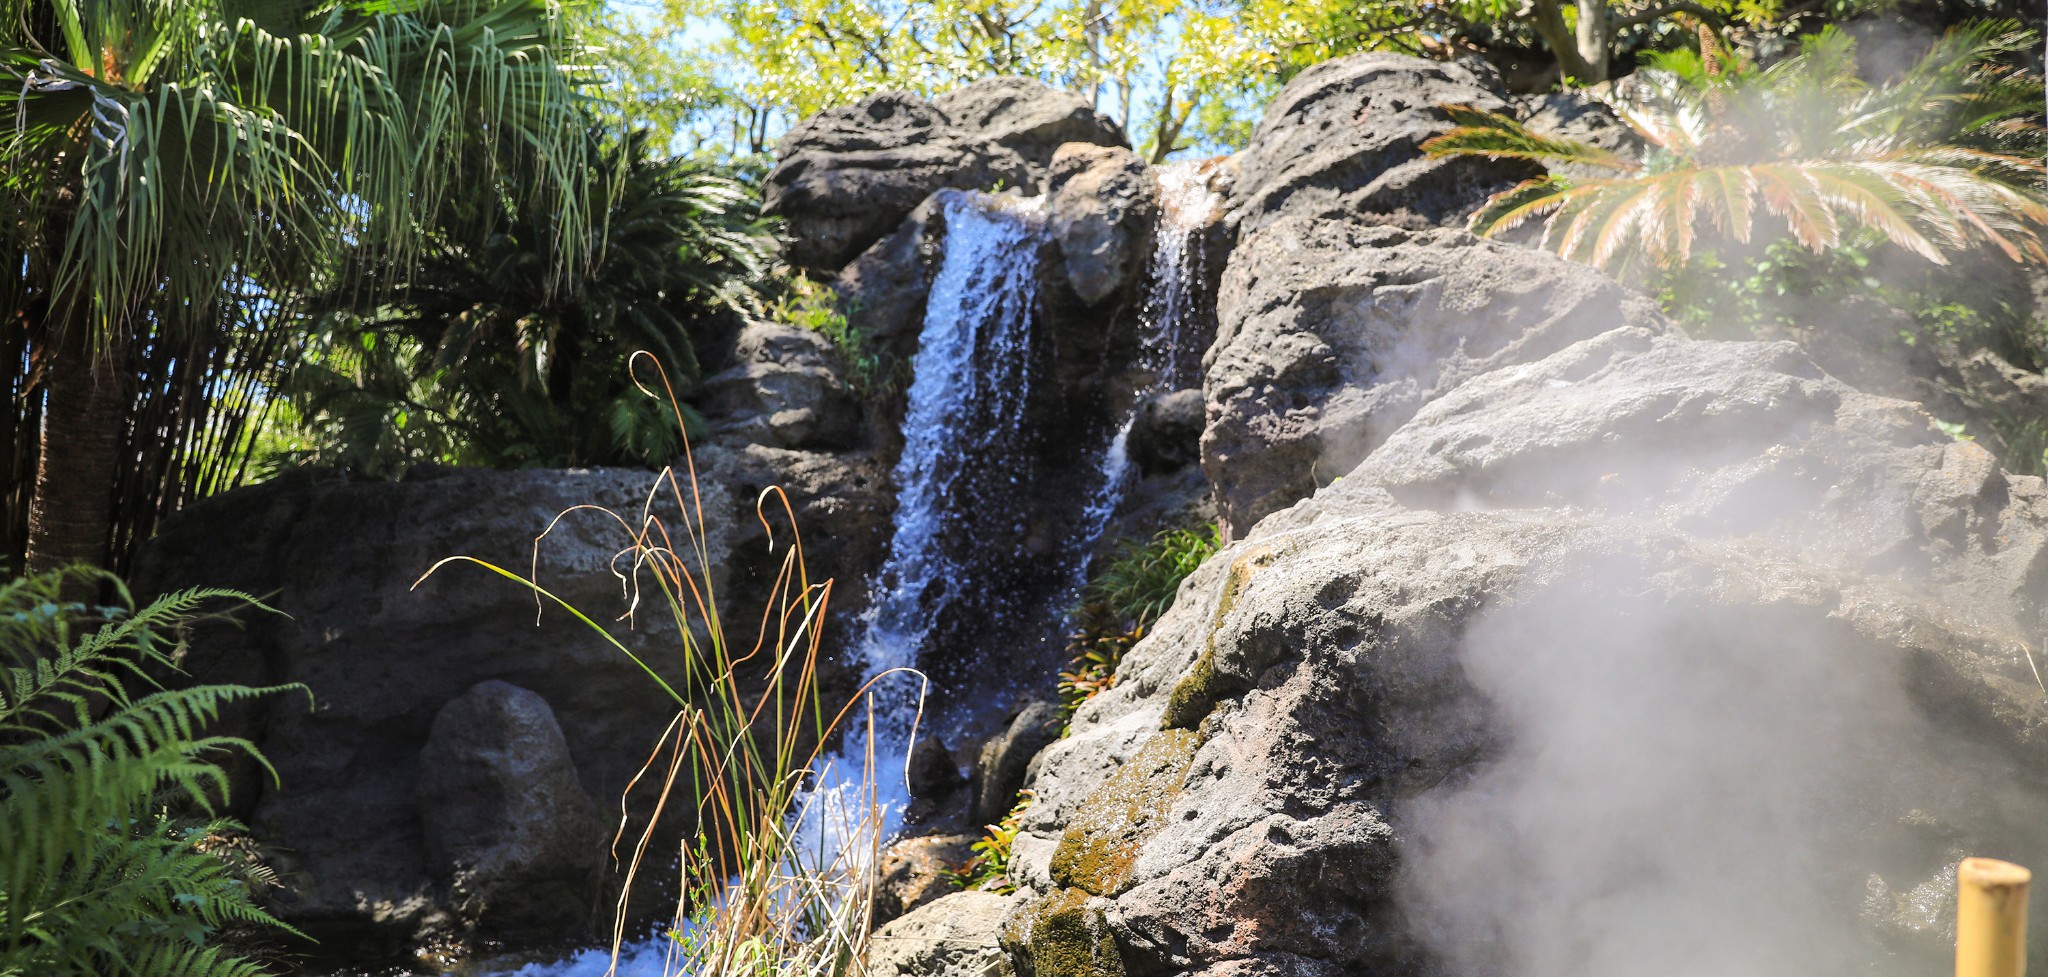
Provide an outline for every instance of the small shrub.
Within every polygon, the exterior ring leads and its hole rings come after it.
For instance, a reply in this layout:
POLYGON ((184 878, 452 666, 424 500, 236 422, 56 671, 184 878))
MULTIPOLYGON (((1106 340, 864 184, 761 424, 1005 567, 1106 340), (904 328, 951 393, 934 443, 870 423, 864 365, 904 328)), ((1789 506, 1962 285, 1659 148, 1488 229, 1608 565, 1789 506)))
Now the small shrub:
POLYGON ((255 904, 251 888, 273 881, 265 870, 233 849, 240 825, 213 815, 226 800, 228 777, 219 760, 236 753, 264 760, 249 741, 203 733, 224 705, 282 690, 226 685, 166 689, 152 676, 177 668, 185 635, 205 603, 219 598, 255 603, 232 591, 190 590, 168 596, 138 611, 117 578, 84 569, 18 578, 0 590, 0 840, 0 974, 57 977, 111 974, 252 977, 266 972, 259 964, 207 943, 226 929, 240 927, 294 932, 255 904), (116 605, 96 608, 62 599, 65 591, 106 585, 118 595, 116 605))
POLYGON ((985 825, 985 835, 971 846, 973 856, 962 865, 945 873, 956 888, 985 891, 1007 895, 1017 890, 1008 875, 1014 840, 1019 830, 1022 816, 1033 800, 1033 792, 1027 789, 1019 792, 1018 801, 999 824, 985 825))
POLYGON ((1143 637, 1148 627, 1171 606, 1181 582, 1221 546, 1220 527, 1165 530, 1146 542, 1126 541, 1110 564, 1091 580, 1084 592, 1084 603, 1076 614, 1077 630, 1068 637, 1069 668, 1060 674, 1059 685, 1063 708, 1069 716, 1086 700, 1113 686, 1117 669, 1125 653, 1143 637))
POLYGON ((770 314, 775 320, 814 331, 827 339, 841 355, 848 370, 848 385, 858 397, 871 400, 886 397, 905 382, 905 365, 885 352, 874 348, 865 333, 853 325, 850 318, 858 307, 845 301, 830 287, 799 276, 790 279, 785 294, 770 307, 770 314))

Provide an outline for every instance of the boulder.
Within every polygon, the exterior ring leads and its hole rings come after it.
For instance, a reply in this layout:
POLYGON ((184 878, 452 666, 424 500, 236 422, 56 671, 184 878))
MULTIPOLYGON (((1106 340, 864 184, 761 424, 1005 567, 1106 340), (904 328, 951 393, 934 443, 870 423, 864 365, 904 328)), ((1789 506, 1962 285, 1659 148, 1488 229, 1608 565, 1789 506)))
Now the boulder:
POLYGON ((808 329, 780 323, 759 321, 746 324, 735 340, 731 357, 733 365, 704 380, 705 412, 716 419, 711 423, 712 436, 783 448, 846 448, 859 434, 859 409, 849 391, 840 355, 823 335, 808 329))
POLYGON ((881 928, 870 937, 866 973, 874 977, 1013 977, 1013 972, 997 941, 1001 924, 1016 902, 1014 897, 979 891, 959 892, 927 904, 881 928))
POLYGON ((583 787, 555 716, 541 695, 503 681, 487 679, 447 704, 436 714, 420 754, 416 792, 428 869, 451 891, 456 912, 476 933, 499 936, 584 935, 588 921, 567 907, 583 906, 605 859, 607 834, 598 808, 583 787))
POLYGON ((907 913, 960 890, 953 884, 952 873, 973 858, 972 846, 981 836, 969 833, 944 833, 910 837, 894 843, 882 852, 878 866, 872 914, 874 926, 883 926, 907 913))
POLYGON ((974 797, 971 818, 975 826, 997 825, 1009 814, 1026 779, 1027 767, 1034 756, 1059 738, 1065 720, 1058 704, 1050 701, 1038 700, 1024 703, 1014 714, 1003 731, 983 744, 974 772, 974 797))
POLYGON ((1117 124, 1096 112, 1083 98, 1028 79, 998 78, 975 83, 928 103, 906 92, 887 92, 817 114, 792 128, 778 145, 778 164, 764 182, 764 213, 787 219, 787 257, 795 265, 830 272, 838 269, 897 228, 933 192, 942 188, 971 189, 1020 188, 1033 194, 1043 190, 1054 151, 1070 141, 1124 147, 1128 141, 1117 124))
POLYGON ((1201 444, 1202 463, 1216 489, 1216 502, 1231 534, 1241 535, 1260 519, 1347 472, 1426 403, 1477 374, 1543 357, 1567 345, 1623 324, 1661 331, 1666 328, 1652 303, 1587 267, 1514 245, 1481 240, 1455 230, 1418 230, 1287 215, 1241 238, 1226 271, 1219 302, 1219 336, 1205 359, 1208 420, 1201 444))
MULTIPOLYGON (((1012 917, 1012 962, 1035 977, 1095 972, 1236 974, 1511 973, 1620 977, 1643 968, 1788 973, 1875 967, 1935 968, 1949 948, 1907 903, 1939 888, 1959 851, 2048 864, 2048 783, 2029 773, 2048 759, 2048 710, 2025 637, 2048 627, 2048 491, 2039 478, 2006 475, 1981 447, 1945 437, 1914 404, 1863 394, 1827 376, 1791 344, 1694 342, 1644 324, 1622 326, 1473 376, 1425 402, 1339 480, 1264 520, 1197 570, 1172 609, 1124 659, 1116 686, 1081 707, 1069 735, 1040 756, 1011 874, 1033 894, 1012 917)), ((1422 320, 1434 315, 1426 299, 1401 307, 1422 320)), ((1449 290, 1484 310, 1486 293, 1449 290)))
POLYGON ((793 128, 778 145, 778 162, 764 185, 764 213, 787 220, 787 257, 795 265, 826 270, 837 269, 894 228, 935 189, 1030 185, 1032 176, 1021 156, 991 140, 970 135, 952 126, 944 114, 909 93, 886 92, 819 114, 793 128))
POLYGON ((956 127, 995 142, 1015 152, 1040 172, 1050 165, 1058 149, 1070 143, 1129 148, 1129 139, 1117 121, 1101 113, 1083 96, 1052 87, 1035 79, 1018 77, 996 77, 983 79, 935 97, 932 104, 956 127))
POLYGON ((1246 149, 1240 155, 1233 212, 1247 234, 1285 215, 1315 216, 1344 215, 1414 228, 1459 225, 1487 197, 1541 171, 1530 164, 1473 157, 1429 158, 1418 147, 1452 127, 1441 106, 1456 105, 1507 113, 1511 106, 1466 66, 1374 51, 1320 62, 1296 76, 1267 107, 1246 149))
MULTIPOLYGON (((1628 159, 1641 160, 1646 149, 1644 140, 1607 101, 1582 89, 1569 89, 1538 95, 1524 96, 1515 100, 1513 107, 1515 115, 1533 132, 1588 143, 1628 159)), ((1566 172, 1575 176, 1594 175, 1594 170, 1568 168, 1566 172)))
POLYGON ((1163 393, 1149 398, 1140 405, 1132 425, 1127 444, 1130 458, 1142 473, 1150 475, 1171 472, 1196 463, 1200 457, 1200 441, 1205 425, 1205 403, 1201 390, 1190 389, 1163 393))
POLYGON ((1143 268, 1151 252, 1152 228, 1160 216, 1158 182, 1147 163, 1128 149, 1075 142, 1062 146, 1051 158, 1047 191, 1050 229, 1062 255, 1066 280, 1083 303, 1092 306, 1123 292, 1143 268))

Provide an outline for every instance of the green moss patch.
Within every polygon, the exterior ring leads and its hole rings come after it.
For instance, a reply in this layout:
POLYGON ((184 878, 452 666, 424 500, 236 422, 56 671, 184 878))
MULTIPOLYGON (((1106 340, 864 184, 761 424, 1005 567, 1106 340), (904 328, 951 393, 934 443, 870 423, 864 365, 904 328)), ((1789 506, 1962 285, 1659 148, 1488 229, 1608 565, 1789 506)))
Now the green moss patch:
POLYGON ((1055 890, 1031 905, 1004 935, 1005 946, 1028 962, 1033 977, 1124 977, 1126 972, 1120 952, 1100 910, 1089 905, 1089 894, 1077 888, 1055 890))
POLYGON ((1206 646, 1188 673, 1179 680, 1171 691, 1162 720, 1162 728, 1192 730, 1214 710, 1217 703, 1225 696, 1245 691, 1243 684, 1232 680, 1216 670, 1215 635, 1248 586, 1255 571, 1273 563, 1281 553, 1272 547, 1258 547, 1244 553, 1232 561, 1209 628, 1206 646))
POLYGON ((1176 729, 1161 732, 1150 740, 1085 801, 1067 827, 1049 867, 1054 881, 1095 895, 1113 897, 1130 887, 1139 848, 1164 825, 1166 813, 1183 786, 1200 738, 1192 730, 1176 729))

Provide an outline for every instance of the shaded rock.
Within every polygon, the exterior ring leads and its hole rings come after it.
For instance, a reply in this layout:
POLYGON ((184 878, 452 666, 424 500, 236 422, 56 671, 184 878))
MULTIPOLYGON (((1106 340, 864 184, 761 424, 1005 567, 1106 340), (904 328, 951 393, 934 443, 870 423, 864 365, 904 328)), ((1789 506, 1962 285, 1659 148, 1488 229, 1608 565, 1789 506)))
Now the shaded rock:
POLYGON ((1076 143, 1129 149, 1129 141, 1121 126, 1113 119, 1095 110, 1086 98, 1030 78, 994 76, 937 96, 932 103, 954 126, 1015 151, 1040 172, 1052 164, 1056 151, 1065 144, 1076 143))
POLYGON ((1159 186, 1148 165, 1129 149, 1074 142, 1063 146, 1052 156, 1047 190, 1050 229, 1062 255, 1067 280, 1083 303, 1093 306, 1122 291, 1139 271, 1150 253, 1152 225, 1159 219, 1159 186))
POLYGON ((878 876, 873 915, 875 925, 880 926, 931 902, 960 891, 953 883, 950 873, 960 868, 973 857, 972 845, 980 838, 976 833, 958 833, 917 836, 896 842, 883 851, 878 866, 878 876))
POLYGON ((1528 164, 1471 157, 1431 159, 1420 152, 1421 143, 1452 128, 1439 106, 1458 105, 1504 113, 1510 105, 1465 66, 1385 53, 1363 53, 1325 61, 1298 74, 1267 107, 1248 147, 1241 154, 1233 211, 1247 235, 1284 215, 1323 216, 1339 214, 1414 228, 1460 224, 1488 196, 1540 171, 1528 164))
POLYGON ((1013 186, 1032 185, 1032 174, 1018 154, 986 138, 973 136, 953 127, 942 112, 906 92, 885 92, 844 107, 828 110, 794 127, 778 145, 779 162, 765 181, 763 213, 787 219, 789 261, 800 266, 829 270, 838 268, 896 227, 934 190, 945 188, 986 188, 1001 183, 1013 186))
POLYGON ((1031 701, 1019 708, 1003 732, 983 744, 974 772, 974 797, 971 822, 976 825, 996 825, 1010 812, 1024 783, 1028 765, 1037 753, 1058 739, 1064 722, 1059 706, 1051 701, 1031 701))
POLYGON ((1653 303, 1588 268, 1540 252, 1448 230, 1417 231, 1289 215, 1240 239, 1225 276, 1219 303, 1219 334, 1205 361, 1208 420, 1202 440, 1202 463, 1216 489, 1217 506, 1233 536, 1345 473, 1422 406, 1473 375, 1537 358, 1624 323, 1665 330, 1653 303))
POLYGON ((894 231, 867 249, 838 273, 833 285, 847 311, 850 324, 899 356, 913 355, 923 322, 931 279, 942 254, 943 230, 943 201, 937 196, 927 199, 894 231))
POLYGON ((1131 460, 1147 475, 1173 471, 1196 463, 1200 458, 1200 442, 1206 421, 1204 401, 1201 390, 1189 389, 1162 394, 1149 399, 1141 405, 1132 425, 1127 444, 1131 460))
POLYGON ((1001 950, 997 936, 1004 919, 1017 901, 1015 897, 971 891, 956 893, 926 905, 881 928, 871 936, 867 972, 875 977, 1011 977, 1013 972, 1001 950))
POLYGON ((773 322, 753 322, 744 327, 734 342, 732 366, 704 380, 706 412, 715 418, 711 425, 712 435, 783 448, 845 447, 855 438, 859 425, 858 407, 848 391, 840 356, 825 337, 809 329, 773 322))
POLYGON ((606 834, 597 806, 584 790, 552 710, 538 694, 498 680, 486 680, 447 704, 436 714, 421 752, 417 798, 429 871, 451 888, 456 913, 483 934, 580 936, 588 923, 572 908, 584 905, 604 859, 606 834))
MULTIPOLYGON (((250 769, 235 810, 278 855, 287 886, 277 911, 334 949, 367 949, 381 939, 400 949, 455 924, 453 903, 430 861, 420 792, 423 750, 437 715, 479 683, 494 679, 545 692, 582 790, 607 805, 616 801, 673 715, 674 703, 636 664, 563 612, 537 613, 532 593, 474 567, 452 564, 414 586, 421 574, 447 556, 465 554, 523 573, 535 565, 537 535, 539 582, 601 622, 612 636, 653 662, 675 654, 681 639, 666 615, 645 605, 631 621, 613 621, 624 606, 613 558, 627 542, 617 521, 599 512, 560 512, 584 504, 603 506, 636 522, 658 482, 654 472, 621 469, 488 471, 449 468, 396 483, 352 482, 302 473, 202 500, 167 520, 140 558, 135 584, 142 595, 202 584, 258 592, 289 616, 257 615, 242 628, 210 630, 195 642, 186 669, 199 681, 307 684, 315 700, 276 698, 229 717, 218 731, 250 738, 276 764, 280 787, 250 769)), ((700 448, 696 453, 706 530, 704 572, 726 605, 734 633, 749 631, 783 558, 790 535, 773 496, 767 512, 778 528, 773 553, 754 510, 764 486, 784 485, 804 534, 813 581, 837 578, 832 607, 841 615, 858 614, 866 575, 886 543, 890 494, 885 471, 870 458, 753 446, 700 448)), ((602 895, 594 880, 582 897, 564 902, 559 920, 583 920, 602 895)), ((665 489, 649 511, 673 529, 684 523, 665 489)), ((845 680, 829 666, 821 680, 837 691, 845 680)))
MULTIPOLYGON (((1872 911, 1869 894, 1926 892, 1960 849, 2037 862, 2048 857, 2048 780, 2029 773, 2048 757, 2048 715, 2023 640, 2048 625, 2048 492, 2040 479, 2003 474, 1979 446, 1948 440, 1915 405, 1862 394, 1825 375, 1789 343, 1697 343, 1650 325, 1625 326, 1472 376, 1427 400, 1340 480, 1269 518, 1196 571, 1173 608, 1125 658, 1115 687, 1081 707, 1070 734, 1040 755, 1011 874, 1034 893, 1018 917, 1065 927, 1010 943, 1019 969, 1084 953, 1132 973, 1635 973, 1645 946, 1671 965, 1706 954, 1734 971, 1938 964, 1947 947, 1906 913, 1872 911), (1704 920, 1744 940, 1695 939, 1704 920)), ((1413 300, 1399 314, 1428 318, 1435 303, 1413 300)), ((1625 323, 1630 302, 1611 302, 1606 321, 1625 323)))

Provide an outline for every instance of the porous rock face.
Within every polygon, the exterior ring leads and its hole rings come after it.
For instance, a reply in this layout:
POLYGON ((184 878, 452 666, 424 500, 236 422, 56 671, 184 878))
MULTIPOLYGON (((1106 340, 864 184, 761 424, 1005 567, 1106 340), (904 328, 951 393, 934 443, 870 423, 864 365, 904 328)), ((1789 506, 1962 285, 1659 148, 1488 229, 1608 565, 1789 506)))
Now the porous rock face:
MULTIPOLYGON (((287 884, 277 907, 285 917, 338 950, 403 947, 426 935, 488 930, 494 910, 461 891, 460 857, 431 839, 456 819, 464 832, 517 834, 526 815, 508 811, 496 826, 440 810, 424 749, 457 734, 435 734, 436 718, 492 679, 532 691, 558 724, 569 768, 585 794, 611 809, 674 713, 674 704, 637 665, 560 610, 537 607, 532 592, 471 565, 453 564, 412 586, 437 560, 467 554, 523 575, 535 566, 535 538, 564 510, 584 504, 607 507, 635 524, 658 478, 654 471, 604 470, 420 471, 401 483, 365 483, 296 474, 208 499, 167 520, 142 560, 137 587, 145 593, 198 585, 231 587, 262 595, 287 616, 246 614, 246 627, 211 631, 196 643, 188 669, 197 680, 308 685, 314 702, 278 696, 230 716, 222 732, 250 737, 276 765, 279 783, 244 769, 234 792, 238 810, 276 854, 287 884)), ((803 528, 812 580, 837 578, 833 608, 856 612, 863 578, 886 544, 887 480, 868 457, 739 444, 697 450, 710 578, 728 608, 727 623, 747 638, 790 539, 777 501, 768 499, 778 547, 771 553, 754 507, 764 487, 782 485, 803 528)), ((626 607, 613 556, 629 544, 618 522, 598 512, 566 514, 539 546, 538 579, 668 675, 675 675, 680 643, 666 612, 645 600, 632 621, 613 621, 626 607)), ((609 921, 603 889, 614 880, 593 871, 577 896, 551 906, 556 932, 609 921)), ((664 482, 654 513, 678 533, 683 523, 664 482)))
POLYGON ((1118 293, 1143 266, 1150 253, 1151 231, 1159 215, 1159 187, 1149 167, 1134 152, 1121 148, 1069 142, 1052 156, 1048 186, 1050 228, 1059 248, 1066 277, 1076 296, 1085 304, 1095 305, 1118 293))
POLYGON ((1260 519, 1344 474, 1424 404, 1480 373, 1547 355, 1567 345, 1621 325, 1664 329, 1650 300, 1622 288, 1597 271, 1515 245, 1481 240, 1456 229, 1412 230, 1351 220, 1288 215, 1241 236, 1226 270, 1218 303, 1219 333, 1205 360, 1209 420, 1202 441, 1202 463, 1216 489, 1218 506, 1232 534, 1242 534, 1260 519))
POLYGON ((828 271, 838 269, 893 230, 935 190, 1016 187, 1035 193, 1042 189, 1054 151, 1064 142, 1128 145, 1120 126, 1097 113, 1080 97, 1027 79, 1002 78, 983 81, 928 102, 906 92, 886 92, 814 116, 789 130, 778 146, 778 162, 765 184, 764 213, 789 220, 788 259, 799 266, 828 271))
POLYGON ((1419 149, 1422 143, 1453 128, 1441 106, 1460 105, 1485 111, 1509 113, 1511 106, 1468 67, 1385 53, 1366 53, 1329 60, 1303 71, 1268 105, 1248 147, 1240 154, 1234 213, 1247 234, 1284 215, 1342 215, 1417 227, 1457 225, 1487 196, 1539 172, 1528 164, 1472 157, 1430 158, 1419 149))
POLYGON ((927 904, 882 927, 871 936, 866 972, 874 977, 1014 977, 1014 972, 994 935, 1001 922, 1017 901, 1014 897, 979 891, 959 892, 927 904))
MULTIPOLYGON (((1004 937, 1021 974, 1626 974, 1637 950, 1667 970, 1709 952, 1732 973, 1861 966, 1897 953, 1919 968, 1940 963, 1943 875, 1960 851, 2048 859, 2047 709, 2021 639, 2048 626, 2048 494, 2039 478, 2006 475, 1981 447, 1945 437, 1915 405, 1862 394, 1825 375, 1791 343, 1707 343, 1678 338, 1611 301, 1568 341, 1439 388, 1334 484, 1264 520, 1185 581, 1175 606, 1124 660, 1117 685, 1081 708, 1071 734, 1041 755, 1012 873, 1034 895, 1007 920, 1004 937)), ((1349 341, 1365 354, 1445 327, 1434 302, 1417 300, 1355 323, 1349 341)), ((1460 300, 1482 317, 1522 280, 1510 275, 1460 300)), ((1557 281, 1577 274, 1531 254, 1523 267, 1557 281)))
POLYGON ((581 935, 578 916, 561 910, 586 898, 604 861, 607 834, 597 806, 583 788, 561 730, 545 699, 533 692, 496 679, 483 681, 439 710, 421 752, 417 792, 429 869, 451 890, 459 916, 475 921, 480 932, 496 936, 581 935))

